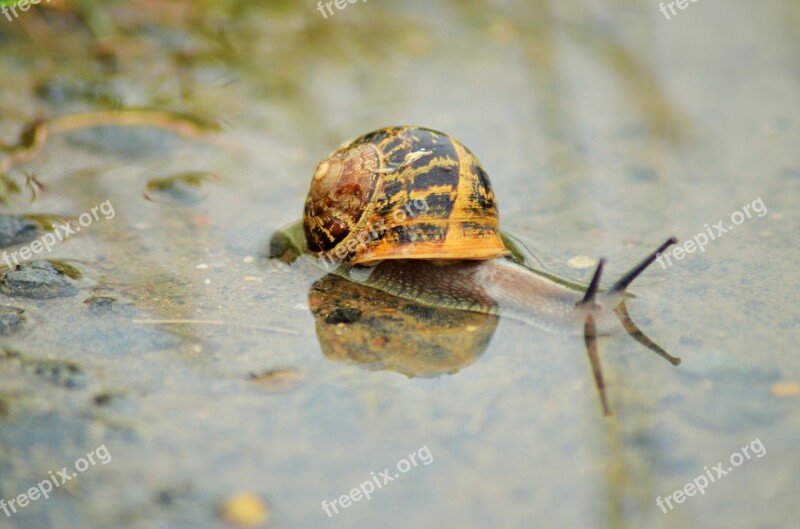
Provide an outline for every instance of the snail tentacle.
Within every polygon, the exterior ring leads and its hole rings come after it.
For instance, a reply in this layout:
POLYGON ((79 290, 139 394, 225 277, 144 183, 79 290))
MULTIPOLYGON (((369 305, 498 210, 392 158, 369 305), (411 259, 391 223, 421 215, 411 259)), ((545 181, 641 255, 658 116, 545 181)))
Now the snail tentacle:
POLYGON ((625 274, 609 289, 609 294, 618 293, 624 293, 625 289, 661 255, 665 249, 678 242, 677 238, 673 236, 663 243, 654 251, 646 257, 638 264, 625 274))
POLYGON ((598 291, 600 280, 605 263, 605 259, 601 257, 589 286, 582 300, 576 304, 579 305, 594 304, 596 295, 598 291))

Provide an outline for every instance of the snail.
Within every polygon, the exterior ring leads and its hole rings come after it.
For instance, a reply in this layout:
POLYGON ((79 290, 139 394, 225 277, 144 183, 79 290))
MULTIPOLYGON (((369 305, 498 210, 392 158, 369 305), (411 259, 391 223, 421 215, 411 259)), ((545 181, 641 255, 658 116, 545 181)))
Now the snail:
POLYGON ((625 305, 626 289, 663 251, 678 240, 672 236, 606 290, 599 289, 605 260, 601 258, 588 287, 536 269, 524 258, 512 237, 500 231, 497 202, 488 175, 474 155, 450 135, 425 128, 404 126, 380 129, 345 143, 315 168, 301 221, 278 231, 271 241, 270 255, 291 259, 301 256, 318 266, 357 283, 403 298, 432 306, 511 317, 547 331, 584 336, 604 415, 610 414, 596 340, 597 335, 607 333, 616 317, 629 335, 675 365, 681 363, 643 334, 629 316, 625 305))

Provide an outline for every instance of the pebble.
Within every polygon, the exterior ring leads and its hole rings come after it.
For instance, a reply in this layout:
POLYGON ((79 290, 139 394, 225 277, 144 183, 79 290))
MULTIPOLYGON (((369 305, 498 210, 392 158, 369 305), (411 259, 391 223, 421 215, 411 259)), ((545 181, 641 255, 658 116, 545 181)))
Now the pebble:
MULTIPOLYGON (((146 199, 155 202, 188 205, 198 203, 206 198, 207 193, 204 187, 207 182, 215 180, 216 176, 210 173, 200 172, 188 172, 150 180, 147 184, 144 193, 146 199)), ((208 225, 208 218, 197 218, 195 224, 200 225, 208 225)))
POLYGON ((133 313, 133 307, 130 303, 118 300, 117 298, 109 296, 97 295, 99 296, 92 296, 84 300, 83 304, 86 304, 89 311, 94 314, 111 313, 133 313))
POLYGON ((629 167, 627 170, 627 178, 632 181, 639 182, 652 182, 658 180, 658 174, 655 169, 648 167, 629 167))
POLYGON ((89 310, 93 312, 107 312, 112 310, 115 300, 114 298, 103 296, 97 296, 85 299, 83 304, 87 304, 89 310))
POLYGON ((267 506, 257 493, 250 492, 243 492, 232 496, 225 500, 221 506, 220 511, 224 519, 235 526, 249 528, 258 527, 262 525, 267 521, 269 512, 267 506))
POLYGON ((266 389, 279 391, 291 389, 303 381, 305 377, 304 373, 296 369, 290 368, 279 368, 265 371, 260 374, 252 373, 250 376, 251 381, 266 389))
POLYGON ((800 383, 794 382, 775 382, 771 387, 771 392, 773 396, 780 397, 789 397, 796 396, 800 395, 800 383))
POLYGON ((39 229, 35 223, 17 215, 0 215, 0 248, 4 248, 15 245, 31 241, 37 236, 39 229))
POLYGON ((38 299, 48 299, 75 295, 78 290, 78 281, 69 276, 60 268, 47 261, 32 261, 27 263, 23 263, 13 269, 7 271, 0 279, 0 291, 9 296, 21 296, 38 299))
POLYGON ((89 375, 77 364, 55 360, 40 360, 29 363, 27 367, 32 373, 41 379, 55 385, 70 389, 81 388, 87 386, 89 379, 89 375))
POLYGON ((598 263, 597 259, 587 256, 575 256, 567 261, 567 265, 571 268, 576 269, 583 269, 593 267, 595 267, 598 263))
POLYGON ((24 310, 19 308, 4 306, 0 308, 0 336, 9 336, 19 331, 24 325, 27 319, 24 314, 24 310))

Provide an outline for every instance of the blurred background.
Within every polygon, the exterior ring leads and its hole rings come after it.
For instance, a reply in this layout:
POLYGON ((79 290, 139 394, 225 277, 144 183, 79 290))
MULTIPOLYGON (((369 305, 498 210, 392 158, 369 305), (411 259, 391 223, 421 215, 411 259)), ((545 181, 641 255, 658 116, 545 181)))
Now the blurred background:
POLYGON ((0 236, 4 252, 16 251, 57 221, 73 220, 107 200, 115 210, 37 258, 54 266, 20 275, 4 269, 0 301, 0 498, 11 499, 103 444, 111 457, 10 516, 0 513, 2 528, 433 527, 526 527, 798 529, 800 382, 798 294, 800 89, 800 4, 792 0, 700 0, 665 16, 656 0, 478 1, 368 0, 324 15, 312 1, 157 0, 47 0, 0 13, 0 236), (405 326, 407 343, 444 337, 429 357, 409 362, 370 325, 353 326, 352 314, 406 314, 398 326, 418 324, 421 311, 266 256, 274 230, 299 218, 315 165, 346 139, 383 127, 410 124, 445 131, 460 140, 478 157, 494 183, 503 228, 521 239, 549 271, 588 283, 594 258, 607 256, 607 279, 616 278, 671 234, 685 241, 760 198, 766 209, 666 269, 656 265, 636 282, 629 311, 645 332, 683 363, 675 368, 621 333, 599 339, 613 417, 602 417, 582 338, 552 335, 511 320, 450 315, 420 332, 405 326), (665 514, 655 503, 758 438, 766 451, 665 514), (322 507, 425 445, 433 458, 331 518, 322 507), (373 347, 353 352, 356 339, 373 347), (456 341, 476 329, 474 341, 456 341))

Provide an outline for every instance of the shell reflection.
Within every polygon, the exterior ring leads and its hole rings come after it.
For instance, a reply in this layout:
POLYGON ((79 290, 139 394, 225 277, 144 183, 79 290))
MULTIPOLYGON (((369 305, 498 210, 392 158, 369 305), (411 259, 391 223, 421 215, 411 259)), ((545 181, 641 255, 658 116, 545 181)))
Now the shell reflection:
POLYGON ((331 274, 322 278, 312 285, 309 294, 309 305, 314 316, 317 335, 323 352, 328 359, 356 364, 370 370, 391 370, 412 377, 435 377, 456 372, 474 363, 485 351, 497 326, 499 318, 494 315, 435 307, 403 299, 331 274))

